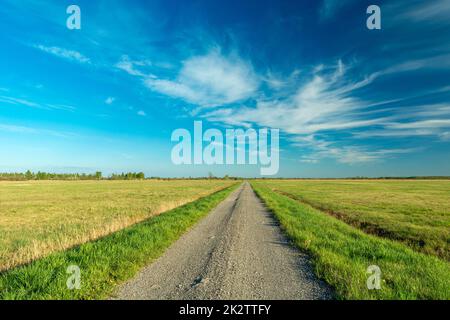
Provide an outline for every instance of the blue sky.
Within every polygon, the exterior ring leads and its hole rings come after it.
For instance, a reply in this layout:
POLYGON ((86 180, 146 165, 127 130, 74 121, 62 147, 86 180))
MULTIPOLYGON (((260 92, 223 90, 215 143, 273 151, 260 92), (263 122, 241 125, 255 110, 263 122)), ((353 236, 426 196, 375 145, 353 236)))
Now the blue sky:
POLYGON ((223 129, 230 127, 280 128, 280 177, 335 177, 358 176, 450 175, 450 1, 359 1, 355 0, 291 1, 211 1, 68 1, 4 0, 0 6, 0 171, 42 170, 58 172, 88 172, 100 170, 106 173, 125 171, 143 171, 150 176, 200 176, 208 173, 253 176, 259 175, 259 167, 252 165, 205 166, 174 166, 171 161, 171 132, 178 128, 192 129, 194 120, 204 120, 204 126, 223 129), (379 4, 382 14, 382 30, 366 29, 366 9, 369 4, 379 4), (66 29, 66 9, 72 3, 81 7, 82 30, 66 29))

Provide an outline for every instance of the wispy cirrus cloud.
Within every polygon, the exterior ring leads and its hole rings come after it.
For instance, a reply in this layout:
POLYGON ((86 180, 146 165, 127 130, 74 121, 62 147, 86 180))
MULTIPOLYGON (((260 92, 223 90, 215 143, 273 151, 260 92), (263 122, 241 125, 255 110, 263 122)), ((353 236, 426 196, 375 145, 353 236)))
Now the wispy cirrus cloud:
POLYGON ((66 111, 71 112, 75 112, 75 111, 77 108, 73 106, 69 105, 61 104, 45 104, 45 106, 51 109, 66 111))
MULTIPOLYGON (((383 30, 371 32, 365 26, 365 4, 355 0, 294 1, 287 5, 271 1, 270 5, 243 5, 236 3, 212 3, 200 11, 197 4, 183 3, 182 15, 179 6, 165 6, 160 1, 140 2, 115 1, 113 5, 105 2, 94 6, 80 4, 89 10, 89 30, 68 33, 64 25, 64 11, 52 1, 7 1, 0 9, 5 18, 1 23, 5 28, 14 25, 2 38, 9 61, 0 85, 11 88, 11 93, 0 88, 0 107, 14 107, 6 111, 16 119, 29 116, 26 108, 73 111, 73 107, 57 101, 63 96, 76 101, 82 114, 94 113, 96 122, 82 117, 61 117, 57 120, 75 126, 96 128, 114 136, 120 129, 131 137, 145 135, 167 141, 164 131, 176 125, 202 117, 221 127, 238 126, 249 127, 268 126, 281 129, 282 144, 292 161, 312 164, 331 159, 339 163, 370 163, 415 152, 414 145, 425 145, 429 149, 426 156, 432 160, 434 151, 448 150, 443 141, 450 141, 448 102, 449 94, 430 90, 448 86, 450 67, 448 32, 448 1, 398 0, 379 4, 382 10, 383 30), (133 116, 125 123, 113 114, 122 111, 128 106, 125 101, 137 107, 128 111, 133 116), (121 98, 109 108, 103 103, 110 94, 121 98), (45 73, 58 60, 69 63, 58 63, 59 72, 45 73), (78 90, 73 93, 73 84, 65 78, 70 72, 78 90), (133 125, 133 119, 139 123, 148 122, 148 129, 133 125), (42 83, 45 87, 39 90, 28 85, 42 83), (32 50, 21 50, 20 43, 29 48, 36 44, 32 50), (151 130, 153 123, 164 130, 151 130), (85 66, 94 66, 87 75, 85 66), (136 81, 122 81, 129 76, 136 81), (108 110, 108 115, 98 115, 108 110)), ((49 123, 48 112, 33 112, 44 128, 49 123)), ((407 159, 425 173, 430 166, 421 166, 424 156, 407 159)), ((296 165, 289 174, 297 177, 296 165)), ((384 166, 392 173, 396 166, 384 166)), ((327 161, 323 168, 333 165, 327 161)))
POLYGON ((34 45, 33 47, 42 51, 67 60, 74 61, 81 63, 86 63, 90 65, 91 61, 90 59, 79 52, 74 50, 69 50, 67 49, 54 46, 49 47, 42 45, 34 45))
POLYGON ((319 163, 319 159, 315 158, 307 157, 301 157, 301 160, 300 158, 299 162, 309 164, 315 164, 319 163))
POLYGON ((430 56, 425 58, 406 61, 376 72, 371 75, 368 79, 371 79, 372 81, 381 76, 421 70, 440 69, 446 69, 450 68, 450 54, 445 54, 434 56, 430 56))
POLYGON ((214 121, 230 122, 247 126, 253 122, 263 126, 278 127, 290 134, 310 134, 321 131, 349 129, 373 125, 382 120, 360 117, 356 112, 364 107, 364 103, 351 95, 353 90, 369 85, 370 81, 359 81, 355 82, 345 78, 345 67, 341 60, 333 66, 314 68, 310 79, 301 85, 293 92, 285 98, 278 99, 265 98, 257 100, 256 107, 244 107, 213 111, 205 114, 204 116, 214 121))
MULTIPOLYGON (((400 97, 373 99, 364 98, 362 91, 370 91, 370 86, 380 82, 383 77, 398 77, 413 72, 448 69, 450 58, 449 54, 438 51, 397 61, 393 60, 379 66, 379 70, 364 74, 358 62, 338 60, 334 63, 321 63, 314 67, 296 68, 290 73, 282 73, 272 69, 255 71, 251 63, 242 59, 236 55, 224 56, 218 48, 204 55, 190 57, 182 62, 179 72, 173 77, 161 77, 149 71, 151 65, 140 61, 134 61, 127 56, 123 56, 120 62, 116 64, 117 68, 142 79, 145 85, 153 91, 198 106, 194 113, 210 121, 228 125, 250 127, 255 125, 279 128, 290 137, 302 139, 314 138, 300 146, 309 148, 311 153, 304 163, 314 163, 326 157, 333 158, 342 163, 359 163, 377 161, 383 158, 414 151, 410 148, 377 149, 373 146, 366 145, 362 138, 366 139, 377 136, 381 138, 426 135, 440 138, 445 137, 446 122, 433 122, 436 117, 448 117, 446 106, 428 108, 424 105, 414 104, 408 107, 409 113, 405 113, 400 106, 408 97, 400 97), (339 135, 346 135, 345 141, 339 135), (216 107, 210 109, 204 107, 216 107)), ((327 19, 338 13, 343 8, 352 4, 353 0, 343 1, 324 0, 320 12, 322 18, 327 19)), ((420 6, 415 2, 412 7, 402 12, 411 12, 420 6)), ((427 12, 433 11, 427 6, 427 12)))
POLYGON ((33 135, 38 134, 49 135, 64 138, 74 137, 78 135, 75 134, 70 132, 65 132, 54 130, 36 128, 25 126, 6 124, 1 124, 0 122, 0 131, 18 134, 29 134, 33 135))
POLYGON ((447 132, 443 132, 439 134, 440 139, 443 141, 450 141, 450 131, 445 131, 447 132))
POLYGON ((338 162, 345 164, 357 164, 385 160, 390 157, 395 156, 402 154, 406 154, 416 152, 422 150, 421 148, 390 149, 367 150, 367 148, 365 148, 350 146, 351 147, 333 148, 318 152, 315 156, 322 157, 331 157, 337 159, 338 162))
POLYGON ((128 56, 124 56, 115 66, 131 75, 142 77, 146 87, 155 92, 188 102, 203 107, 211 107, 224 105, 241 101, 252 97, 257 91, 260 80, 249 63, 243 60, 236 55, 223 56, 218 48, 205 55, 198 56, 194 56, 184 61, 181 68, 175 78, 171 79, 162 78, 140 71, 139 67, 143 67, 147 64, 130 60, 128 56))
POLYGON ((386 124, 387 129, 426 129, 430 128, 434 129, 435 128, 450 127, 450 119, 429 119, 427 120, 423 120, 410 122, 400 123, 399 122, 395 123, 386 124))
POLYGON ((423 149, 421 148, 391 148, 393 149, 383 148, 374 150, 366 146, 350 145, 336 146, 334 142, 328 141, 318 138, 314 135, 310 135, 308 136, 297 136, 291 137, 294 146, 297 146, 302 148, 309 147, 314 151, 311 154, 301 157, 300 162, 311 164, 315 164, 320 162, 320 160, 328 158, 335 159, 337 162, 345 164, 361 164, 382 161, 392 157, 404 154, 416 152, 423 149))
POLYGON ((36 102, 28 99, 15 97, 10 96, 0 95, 0 102, 1 102, 13 105, 25 106, 27 107, 48 110, 60 110, 64 111, 73 112, 76 110, 76 107, 65 104, 45 103, 36 102))
POLYGON ((138 69, 140 68, 152 65, 150 61, 149 60, 145 60, 141 61, 131 60, 129 56, 127 55, 123 55, 118 63, 115 64, 115 67, 121 70, 126 72, 131 75, 135 76, 144 77, 148 77, 149 75, 138 69))
POLYGON ((435 136, 441 139, 445 138, 445 132, 450 129, 450 104, 433 104, 431 105, 426 105, 408 106, 408 113, 404 114, 397 114, 396 116, 392 116, 389 121, 385 121, 379 128, 353 133, 353 136, 357 138, 373 138, 377 137, 394 138, 404 138, 422 136, 435 136))
POLYGON ((437 61, 441 61, 440 57, 403 63, 358 79, 353 73, 348 74, 348 70, 356 67, 352 65, 346 66, 340 59, 335 65, 320 65, 312 69, 308 80, 301 84, 289 95, 284 98, 270 98, 257 99, 256 106, 251 107, 245 106, 237 108, 224 108, 207 112, 201 115, 211 121, 222 122, 232 125, 240 125, 248 127, 254 125, 279 128, 289 135, 295 146, 310 149, 312 153, 301 162, 314 163, 324 158, 333 158, 342 163, 359 163, 377 161, 385 157, 417 151, 411 148, 403 148, 375 150, 360 144, 362 142, 348 138, 344 144, 336 140, 336 135, 343 134, 369 138, 371 133, 388 136, 393 132, 397 137, 417 134, 442 136, 444 129, 450 126, 450 119, 434 119, 438 116, 450 117, 450 110, 446 104, 433 105, 414 105, 408 108, 409 113, 402 112, 402 108, 388 107, 404 100, 400 99, 369 101, 358 97, 358 91, 366 88, 379 78, 384 76, 427 68, 437 67, 437 61))
POLYGON ((23 105, 28 107, 37 108, 45 108, 41 104, 25 99, 7 96, 0 96, 0 102, 17 105, 23 105))
POLYGON ((116 97, 107 97, 104 102, 105 102, 105 104, 109 105, 113 104, 116 99, 114 98, 116 97))
POLYGON ((403 4, 396 4, 394 3, 390 5, 398 9, 402 9, 403 13, 399 15, 399 19, 406 19, 411 20, 417 22, 424 22, 424 21, 436 23, 439 22, 449 22, 448 18, 450 14, 450 2, 446 0, 422 1, 417 0, 408 1, 408 7, 403 4))

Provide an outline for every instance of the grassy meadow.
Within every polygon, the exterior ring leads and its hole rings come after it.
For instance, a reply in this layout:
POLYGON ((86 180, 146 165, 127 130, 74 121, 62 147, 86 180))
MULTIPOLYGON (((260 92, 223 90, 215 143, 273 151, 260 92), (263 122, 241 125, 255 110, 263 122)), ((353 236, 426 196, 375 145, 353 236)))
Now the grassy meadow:
MULTIPOLYGON (((0 299, 88 299, 105 298, 113 292, 115 285, 131 277, 141 268, 162 254, 169 245, 216 206, 239 185, 235 180, 158 180, 120 181, 36 181, 0 182, 0 299), (67 270, 69 265, 78 265, 83 273, 81 290, 66 290, 67 270)), ((296 246, 311 256, 316 274, 332 286, 340 299, 450 299, 450 180, 252 180, 251 185, 280 222, 283 229, 296 246), (368 277, 367 268, 372 265, 380 266, 382 282, 380 290, 368 290, 366 283, 368 277)))
POLYGON ((271 190, 283 194, 301 202, 308 204, 368 233, 402 242, 420 252, 435 255, 450 262, 450 180, 277 180, 265 182, 271 190))
POLYGON ((342 299, 450 299, 450 264, 446 259, 448 251, 449 217, 449 181, 302 181, 271 180, 252 182, 254 189, 277 218, 287 234, 298 247, 311 255, 316 274, 335 288, 337 296, 342 299), (382 283, 380 290, 368 290, 366 283, 368 277, 367 268, 372 265, 380 266, 382 283), (381 233, 375 235, 369 234, 365 222, 389 231, 388 235, 381 233), (415 246, 411 239, 419 239, 430 245, 428 250, 415 246))
POLYGON ((8 269, 65 249, 99 238, 151 217, 206 196, 231 185, 236 182, 223 180, 180 180, 176 181, 145 180, 141 181, 36 181, 0 182, 0 271, 8 269))
MULTIPOLYGON (((54 253, 25 265, 0 273, 0 300, 5 299, 13 300, 34 299, 106 299, 113 293, 116 285, 132 277, 143 267, 162 255, 167 248, 192 226, 213 209, 233 191, 239 186, 235 183, 226 188, 194 201, 116 232, 94 241, 88 242, 67 250, 54 253), (70 275, 67 268, 73 265, 78 266, 80 270, 80 288, 76 290, 68 290, 67 281, 70 275)), ((204 184, 208 183, 204 181, 197 183, 204 184)))

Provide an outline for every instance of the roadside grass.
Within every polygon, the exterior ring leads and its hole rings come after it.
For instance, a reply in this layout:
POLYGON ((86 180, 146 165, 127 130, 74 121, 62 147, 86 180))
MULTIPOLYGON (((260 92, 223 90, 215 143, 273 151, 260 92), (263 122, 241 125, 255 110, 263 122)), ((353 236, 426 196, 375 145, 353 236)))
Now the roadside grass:
POLYGON ((420 252, 435 255, 450 262, 450 180, 324 180, 272 180, 265 183, 273 190, 310 205, 368 233, 401 242, 420 252))
POLYGON ((398 242, 370 235, 310 206, 275 192, 268 187, 265 182, 252 182, 255 191, 280 222, 283 229, 292 240, 296 246, 309 253, 312 257, 315 271, 318 276, 334 287, 338 298, 343 299, 450 299, 450 263, 433 256, 419 253, 398 242), (370 265, 375 265, 381 268, 381 290, 368 290, 367 285, 367 280, 370 275, 367 270, 370 265))
POLYGON ((178 180, 174 181, 145 180, 141 181, 38 181, 0 182, 0 272, 30 262, 54 252, 61 251, 83 243, 97 239, 134 224, 207 195, 231 185, 233 181, 207 180, 178 180))
POLYGON ((222 190, 200 199, 116 232, 95 241, 85 243, 69 250, 55 253, 26 265, 9 270, 0 274, 0 299, 103 299, 108 297, 113 291, 116 285, 132 277, 144 266, 158 257, 176 240, 187 230, 207 214, 239 186, 235 184, 222 190), (67 272, 67 268, 71 265, 79 266, 81 273, 81 289, 69 290, 66 283, 71 274, 67 272))

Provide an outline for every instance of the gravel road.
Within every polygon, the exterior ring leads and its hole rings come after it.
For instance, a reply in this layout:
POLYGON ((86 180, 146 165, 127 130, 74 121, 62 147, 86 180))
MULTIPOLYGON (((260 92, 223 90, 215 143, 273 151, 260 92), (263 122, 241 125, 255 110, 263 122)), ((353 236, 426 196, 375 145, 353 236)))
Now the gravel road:
POLYGON ((329 299, 333 297, 331 289, 324 283, 316 278, 307 256, 292 247, 282 234, 278 224, 256 196, 250 185, 246 182, 196 225, 171 246, 160 258, 146 267, 133 279, 119 287, 112 299, 290 299, 329 299))

